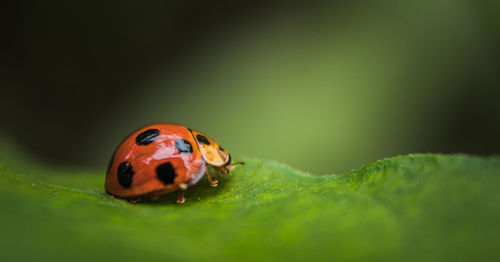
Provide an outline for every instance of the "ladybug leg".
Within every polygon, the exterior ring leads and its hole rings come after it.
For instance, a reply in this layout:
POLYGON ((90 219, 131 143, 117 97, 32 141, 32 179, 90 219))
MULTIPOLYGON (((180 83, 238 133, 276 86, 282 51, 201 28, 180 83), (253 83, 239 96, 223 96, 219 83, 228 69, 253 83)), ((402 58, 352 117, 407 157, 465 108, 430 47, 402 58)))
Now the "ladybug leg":
POLYGON ((224 167, 225 166, 216 166, 218 167, 214 167, 218 174, 221 175, 226 175, 227 173, 227 172, 224 167))
POLYGON ((217 187, 219 179, 215 177, 212 177, 208 171, 207 169, 206 174, 208 179, 211 186, 213 187, 217 187))
POLYGON ((184 194, 184 190, 179 190, 178 193, 178 197, 176 202, 179 204, 183 204, 185 201, 184 194))
POLYGON ((184 191, 188 188, 188 185, 184 183, 182 183, 178 185, 178 197, 176 202, 179 204, 183 204, 185 201, 184 195, 184 191))
POLYGON ((133 204, 135 204, 139 202, 140 202, 140 198, 131 198, 126 200, 129 200, 127 201, 133 204))
POLYGON ((225 175, 229 174, 230 176, 232 171, 236 165, 244 165, 244 162, 236 162, 228 165, 227 165, 216 167, 217 170, 221 173, 225 175))
POLYGON ((159 199, 161 195, 160 193, 154 193, 150 195, 150 199, 154 201, 159 199))

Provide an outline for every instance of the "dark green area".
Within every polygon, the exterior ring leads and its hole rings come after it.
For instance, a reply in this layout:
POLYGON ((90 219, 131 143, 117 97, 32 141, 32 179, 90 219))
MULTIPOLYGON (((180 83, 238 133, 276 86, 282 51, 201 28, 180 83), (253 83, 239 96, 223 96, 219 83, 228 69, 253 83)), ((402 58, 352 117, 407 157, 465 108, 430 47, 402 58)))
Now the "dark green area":
POLYGON ((488 155, 500 152, 500 1, 459 0, 423 1, 347 1, 331 0, 309 1, 182 1, 117 1, 107 5, 100 1, 64 0, 32 1, 11 1, 3 7, 5 26, 0 43, 0 116, 2 120, 0 131, 48 164, 98 168, 105 166, 118 144, 133 131, 144 125, 157 122, 174 122, 202 132, 219 143, 233 155, 275 160, 317 174, 343 173, 367 163, 389 156, 431 152, 488 155))
POLYGON ((170 195, 158 201, 134 204, 110 197, 103 191, 104 173, 64 171, 41 168, 0 166, 0 204, 2 211, 0 218, 0 246, 2 261, 244 261, 298 261, 499 261, 498 249, 500 226, 500 159, 455 155, 410 155, 381 160, 343 175, 313 176, 274 162, 245 158, 246 165, 236 168, 232 176, 222 177, 218 188, 211 188, 205 179, 186 193, 187 202, 183 205, 175 205, 175 195, 170 195))

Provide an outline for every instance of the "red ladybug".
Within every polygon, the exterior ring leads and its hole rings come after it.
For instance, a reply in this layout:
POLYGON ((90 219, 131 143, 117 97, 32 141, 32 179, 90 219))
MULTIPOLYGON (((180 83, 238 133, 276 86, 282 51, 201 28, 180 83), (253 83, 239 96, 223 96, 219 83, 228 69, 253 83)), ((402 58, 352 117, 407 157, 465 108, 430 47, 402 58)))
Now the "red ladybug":
POLYGON ((207 169, 207 163, 224 174, 230 173, 236 164, 242 164, 244 162, 232 163, 230 154, 216 142, 207 136, 184 126, 170 123, 161 123, 147 126, 134 132, 122 142, 115 152, 108 168, 105 184, 105 188, 107 193, 117 197, 127 199, 132 202, 136 202, 142 199, 155 199, 162 195, 173 192, 178 191, 177 203, 184 203, 183 192, 190 186, 199 181, 202 176, 206 173, 211 186, 217 186, 218 179, 210 176, 207 169))

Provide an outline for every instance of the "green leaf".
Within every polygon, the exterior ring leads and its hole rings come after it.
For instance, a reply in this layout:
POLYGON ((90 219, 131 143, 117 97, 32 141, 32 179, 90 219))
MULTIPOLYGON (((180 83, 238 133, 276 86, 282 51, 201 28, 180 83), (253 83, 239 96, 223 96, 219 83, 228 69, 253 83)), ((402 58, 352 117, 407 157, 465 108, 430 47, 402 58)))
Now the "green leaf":
POLYGON ((500 227, 500 159, 458 155, 448 156, 427 154, 397 157, 379 161, 342 175, 314 176, 275 162, 244 158, 246 165, 236 168, 232 176, 222 177, 218 188, 211 188, 205 179, 185 192, 186 202, 183 206, 175 203, 175 194, 153 202, 134 204, 109 196, 103 191, 104 173, 44 170, 36 168, 17 171, 4 165, 0 166, 0 248, 2 261, 93 261, 97 260, 116 261, 295 261, 367 261, 457 261, 500 260, 498 249, 500 227))

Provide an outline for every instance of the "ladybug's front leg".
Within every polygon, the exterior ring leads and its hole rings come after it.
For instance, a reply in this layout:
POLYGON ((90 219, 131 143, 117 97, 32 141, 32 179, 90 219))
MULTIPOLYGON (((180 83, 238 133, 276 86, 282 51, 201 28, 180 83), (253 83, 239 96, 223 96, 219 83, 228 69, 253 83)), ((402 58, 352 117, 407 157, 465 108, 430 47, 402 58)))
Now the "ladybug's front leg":
POLYGON ((207 168, 206 174, 210 184, 213 187, 217 187, 218 185, 218 183, 219 179, 215 177, 212 177, 208 171, 208 170, 207 168))

